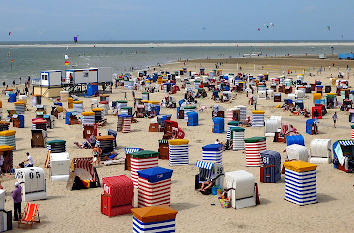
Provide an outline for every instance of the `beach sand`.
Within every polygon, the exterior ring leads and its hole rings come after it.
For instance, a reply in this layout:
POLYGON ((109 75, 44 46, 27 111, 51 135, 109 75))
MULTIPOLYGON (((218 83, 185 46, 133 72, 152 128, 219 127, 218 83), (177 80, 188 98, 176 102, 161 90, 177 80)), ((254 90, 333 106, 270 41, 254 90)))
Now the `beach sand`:
MULTIPOLYGON (((176 109, 161 108, 161 114, 172 114, 172 120, 177 121, 186 134, 185 138, 189 140, 190 166, 169 167, 167 160, 159 160, 159 166, 173 169, 171 197, 171 207, 179 211, 176 221, 176 232, 338 232, 352 232, 354 201, 354 180, 352 175, 333 168, 333 164, 319 164, 317 168, 317 191, 318 203, 305 206, 299 206, 284 200, 285 189, 284 178, 278 183, 259 183, 259 168, 245 166, 245 155, 240 151, 223 151, 224 171, 246 170, 254 175, 259 186, 261 204, 254 207, 236 210, 232 208, 226 209, 221 208, 216 196, 205 196, 194 190, 194 176, 199 172, 194 163, 202 158, 202 146, 212 143, 217 139, 226 141, 226 132, 222 134, 212 134, 211 108, 199 113, 199 126, 188 127, 183 120, 176 120, 176 109)), ((132 232, 132 216, 127 215, 110 218, 100 213, 100 196, 103 192, 102 188, 74 191, 66 190, 66 183, 50 182, 49 169, 45 169, 47 184, 47 200, 38 201, 41 223, 34 225, 32 232, 132 232)), ((280 109, 275 109, 273 100, 258 100, 257 109, 264 110, 266 116, 281 115, 284 122, 291 122, 305 138, 305 145, 309 147, 311 140, 315 138, 328 138, 334 142, 339 139, 351 139, 351 130, 347 112, 342 112, 330 109, 320 122, 318 135, 309 135, 305 133, 305 118, 301 116, 292 116, 280 109), (337 128, 333 128, 332 115, 336 111, 339 117, 337 128)), ((339 70, 336 66, 317 75, 318 65, 307 61, 297 66, 290 60, 278 66, 274 64, 266 65, 262 63, 256 65, 239 63, 243 68, 242 72, 254 74, 269 72, 271 77, 279 76, 291 66, 294 73, 290 75, 292 77, 306 69, 305 80, 312 83, 318 79, 328 84, 330 75, 336 76, 339 70), (308 72, 314 73, 316 77, 309 77, 308 72)), ((31 100, 27 101, 30 110, 25 113, 25 128, 21 129, 16 128, 17 149, 14 153, 14 165, 26 159, 25 152, 31 152, 36 166, 43 167, 47 151, 43 148, 30 148, 31 132, 31 120, 35 115, 31 100)), ((118 133, 117 142, 119 148, 130 147, 137 147, 157 151, 158 147, 158 139, 162 138, 162 133, 148 133, 149 119, 137 119, 138 123, 132 124, 132 132, 126 134, 118 133)), ((55 120, 55 129, 48 129, 48 140, 65 138, 70 158, 91 156, 91 150, 76 149, 73 141, 83 141, 81 125, 65 125, 63 120, 55 120)), ((174 71, 184 67, 198 72, 200 67, 205 67, 207 71, 215 68, 215 64, 203 61, 169 64, 158 69, 174 71)), ((124 165, 102 166, 97 169, 100 178, 124 174, 130 177, 130 172, 124 171, 124 165)), ((5 209, 13 209, 13 203, 10 194, 14 187, 15 179, 10 177, 4 177, 2 184, 8 193, 6 198, 5 209)), ((110 96, 110 100, 124 100, 124 92, 128 92, 128 106, 133 106, 133 98, 130 91, 118 87, 110 96)), ((231 103, 221 103, 226 109, 236 105, 244 105, 248 107, 248 116, 253 107, 248 105, 248 100, 245 95, 238 93, 236 99, 231 103)), ((267 149, 280 152, 284 162, 286 143, 272 143, 273 138, 267 138, 267 149)), ((105 136, 108 129, 116 130, 117 119, 113 115, 107 116, 108 124, 98 130, 105 136)), ((248 127, 245 131, 245 137, 264 136, 264 127, 248 127)), ((203 105, 210 107, 215 104, 210 98, 212 94, 208 93, 208 97, 204 99, 197 99, 199 107, 203 105)), ((227 63, 220 67, 226 73, 237 73, 235 64, 227 63)), ((2 96, 4 116, 7 109, 13 109, 14 105, 10 103, 2 96)), ((150 100, 161 100, 166 93, 160 92, 150 94, 150 100)), ((312 95, 307 94, 304 106, 309 109, 313 106, 312 95)), ((85 109, 89 111, 90 99, 81 97, 85 105, 85 109)), ((184 90, 173 96, 178 100, 183 98, 184 90)), ((44 98, 44 104, 50 106, 50 101, 44 98)), ((14 232, 23 232, 14 225, 14 232)), ((124 157, 123 149, 119 149, 120 156, 124 157)), ((68 108, 66 102, 63 107, 68 108)), ((350 83, 354 80, 351 76, 350 83)), ((137 97, 142 96, 137 92, 137 97)))

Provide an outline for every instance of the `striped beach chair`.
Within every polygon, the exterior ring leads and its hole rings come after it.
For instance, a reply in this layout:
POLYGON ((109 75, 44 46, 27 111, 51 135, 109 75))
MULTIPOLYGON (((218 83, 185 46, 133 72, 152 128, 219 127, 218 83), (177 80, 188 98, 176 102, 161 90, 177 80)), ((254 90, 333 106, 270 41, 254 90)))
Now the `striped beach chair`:
POLYGON ((27 203, 25 208, 25 212, 21 214, 20 218, 18 222, 18 228, 27 227, 33 228, 32 227, 33 223, 40 223, 40 221, 38 209, 38 204, 32 203, 27 203))

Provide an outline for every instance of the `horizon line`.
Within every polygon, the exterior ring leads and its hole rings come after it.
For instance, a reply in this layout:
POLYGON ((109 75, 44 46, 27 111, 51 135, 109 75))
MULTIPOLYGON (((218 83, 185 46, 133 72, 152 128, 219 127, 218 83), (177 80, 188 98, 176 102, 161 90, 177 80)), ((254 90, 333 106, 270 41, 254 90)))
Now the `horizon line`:
MULTIPOLYGON (((97 40, 91 39, 89 40, 79 40, 78 44, 81 42, 167 42, 171 43, 178 42, 236 42, 234 43, 239 42, 239 43, 246 42, 265 42, 263 43, 272 42, 354 42, 354 40, 348 40, 338 39, 334 40, 328 39, 273 39, 262 40, 244 39, 239 40, 229 39, 213 39, 203 40, 181 39, 160 39, 138 40, 134 39, 128 40, 130 39, 118 40, 97 40)), ((32 42, 69 42, 74 44, 76 43, 72 40, 11 40, 13 41, 7 40, 0 40, 0 43, 12 43, 27 42, 25 43, 32 42)))

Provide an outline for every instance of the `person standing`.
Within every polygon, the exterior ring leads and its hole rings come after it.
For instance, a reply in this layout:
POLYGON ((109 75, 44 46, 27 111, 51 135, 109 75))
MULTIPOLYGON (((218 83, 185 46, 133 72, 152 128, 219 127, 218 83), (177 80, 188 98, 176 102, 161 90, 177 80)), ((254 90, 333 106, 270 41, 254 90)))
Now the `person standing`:
POLYGON ((2 175, 2 171, 4 163, 4 159, 3 155, 0 155, 0 177, 2 175))
POLYGON ((335 129, 336 127, 336 122, 338 118, 337 113, 336 111, 333 116, 332 115, 334 126, 335 129))
POLYGON ((253 96, 253 100, 254 110, 258 110, 256 109, 257 107, 257 97, 255 96, 253 96))
POLYGON ((100 161, 100 157, 102 153, 102 152, 101 148, 100 148, 96 146, 95 148, 94 146, 92 153, 93 151, 93 165, 99 165, 100 161))
POLYGON ((14 203, 14 221, 18 221, 19 220, 19 216, 21 216, 21 209, 22 195, 21 197, 22 188, 18 182, 15 183, 15 188, 13 192, 12 191, 12 196, 14 203))

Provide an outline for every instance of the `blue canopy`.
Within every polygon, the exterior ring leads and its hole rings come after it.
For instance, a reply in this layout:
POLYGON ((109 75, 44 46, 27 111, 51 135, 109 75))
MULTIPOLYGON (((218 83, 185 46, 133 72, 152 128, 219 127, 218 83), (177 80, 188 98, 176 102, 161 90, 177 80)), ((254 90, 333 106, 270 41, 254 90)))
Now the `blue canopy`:
POLYGON ((354 145, 354 142, 351 140, 340 140, 342 141, 338 141, 340 145, 347 146, 349 146, 354 145))
POLYGON ((203 147, 202 148, 203 151, 218 151, 222 150, 222 145, 220 144, 209 144, 203 147))
POLYGON ((203 161, 197 161, 196 166, 200 168, 205 169, 211 170, 213 167, 213 165, 214 163, 203 161))
POLYGON ((160 167, 154 167, 152 168, 146 169, 138 171, 137 172, 139 176, 140 177, 141 177, 148 180, 148 182, 153 183, 155 183, 163 180, 170 179, 172 175, 173 171, 173 170, 160 167))

